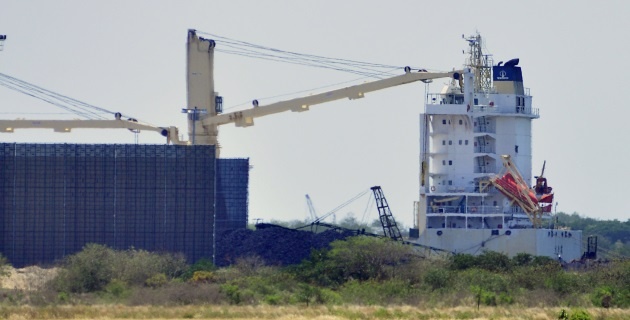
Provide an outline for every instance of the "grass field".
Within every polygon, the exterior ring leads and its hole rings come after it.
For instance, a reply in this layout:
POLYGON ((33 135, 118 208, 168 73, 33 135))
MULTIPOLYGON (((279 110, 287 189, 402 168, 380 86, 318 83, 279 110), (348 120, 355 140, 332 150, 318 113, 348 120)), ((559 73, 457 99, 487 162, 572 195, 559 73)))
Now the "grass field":
MULTIPOLYGON (((0 311, 0 318, 5 319, 542 319, 557 319, 562 309, 558 308, 523 308, 516 306, 501 308, 482 307, 478 310, 472 307, 440 308, 428 308, 405 306, 389 307, 367 306, 317 306, 313 307, 299 306, 192 306, 174 307, 140 306, 134 307, 119 305, 98 305, 94 306, 59 306, 37 307, 22 306, 16 307, 3 307, 0 311)), ((591 319, 630 319, 630 310, 624 309, 610 309, 595 308, 591 309, 565 309, 569 315, 582 311, 588 313, 591 319)))

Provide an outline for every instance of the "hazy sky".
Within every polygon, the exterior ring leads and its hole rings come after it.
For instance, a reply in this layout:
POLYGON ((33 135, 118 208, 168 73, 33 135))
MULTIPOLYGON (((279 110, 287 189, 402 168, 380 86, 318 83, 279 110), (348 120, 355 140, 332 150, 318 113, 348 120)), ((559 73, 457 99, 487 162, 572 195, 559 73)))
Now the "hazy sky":
MULTIPOLYGON (((533 124, 533 172, 537 173, 547 159, 546 175, 557 194, 558 210, 597 218, 628 220, 630 209, 622 200, 628 197, 630 125, 626 122, 630 113, 624 92, 628 91, 630 10, 630 1, 224 1, 22 1, 0 0, 0 33, 8 37, 0 57, 1 72, 103 108, 120 111, 156 125, 174 125, 185 131, 185 117, 179 112, 186 104, 185 71, 185 43, 188 28, 281 49, 332 57, 403 66, 412 65, 434 70, 448 70, 461 67, 466 56, 461 53, 468 46, 461 36, 480 32, 496 62, 519 57, 525 82, 541 115, 533 124)), ((396 219, 411 226, 413 202, 418 197, 419 113, 423 109, 424 85, 412 84, 366 95, 366 99, 340 101, 310 108, 311 112, 281 114, 256 120, 256 125, 249 128, 222 127, 220 137, 223 157, 249 157, 253 167, 250 177, 250 218, 287 220, 307 218, 304 194, 310 194, 320 215, 374 185, 381 185, 396 219)), ((354 75, 217 53, 215 57, 215 88, 224 98, 225 108, 258 98, 262 105, 275 101, 260 99, 355 79, 354 75)), ((50 131, 25 130, 10 134, 0 133, 1 142, 134 143, 133 134, 125 131, 76 130, 69 134, 55 134, 50 131)), ((0 86, 0 118, 76 118, 55 107, 0 86)), ((366 213, 366 197, 340 212, 338 217, 351 211, 360 220, 370 221, 378 217, 375 207, 366 213)), ((162 136, 148 132, 139 134, 140 143, 164 143, 162 136)), ((439 91, 443 81, 435 81, 429 91, 439 91)))

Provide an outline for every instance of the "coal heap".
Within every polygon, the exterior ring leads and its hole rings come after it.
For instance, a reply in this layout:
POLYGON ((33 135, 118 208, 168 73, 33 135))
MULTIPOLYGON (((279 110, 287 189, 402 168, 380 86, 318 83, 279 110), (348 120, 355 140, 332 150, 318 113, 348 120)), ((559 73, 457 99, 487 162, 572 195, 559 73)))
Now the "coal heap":
POLYGON ((252 256, 259 256, 269 265, 285 265, 297 264, 309 257, 311 250, 316 249, 327 248, 330 243, 336 240, 342 240, 358 233, 347 230, 327 230, 321 233, 291 229, 275 225, 266 224, 257 226, 257 230, 245 229, 239 229, 226 232, 218 237, 216 248, 217 253, 215 262, 217 266, 228 266, 240 258, 252 256))

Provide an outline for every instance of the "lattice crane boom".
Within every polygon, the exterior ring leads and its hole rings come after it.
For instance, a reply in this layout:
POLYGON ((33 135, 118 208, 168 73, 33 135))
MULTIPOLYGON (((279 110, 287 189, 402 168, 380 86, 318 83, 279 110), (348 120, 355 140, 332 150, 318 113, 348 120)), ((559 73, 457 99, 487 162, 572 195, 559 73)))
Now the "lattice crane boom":
POLYGON ((379 219, 381 223, 383 230, 385 236, 395 241, 402 241, 403 239, 398 227, 393 216, 383 192, 380 186, 375 186, 370 189, 373 191, 375 199, 379 213, 379 219))

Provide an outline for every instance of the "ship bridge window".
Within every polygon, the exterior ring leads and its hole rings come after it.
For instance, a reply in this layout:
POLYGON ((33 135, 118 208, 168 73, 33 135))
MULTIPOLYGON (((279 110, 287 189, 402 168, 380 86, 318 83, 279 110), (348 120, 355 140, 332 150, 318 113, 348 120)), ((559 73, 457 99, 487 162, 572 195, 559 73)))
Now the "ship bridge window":
POLYGON ((462 125, 463 124, 463 120, 460 119, 459 121, 459 125, 462 125))
POLYGON ((445 125, 447 123, 445 118, 444 120, 443 118, 442 123, 443 124, 445 125))
POLYGON ((459 141, 459 145, 462 145, 462 142, 464 141, 460 140, 459 141))
POLYGON ((467 140, 465 140, 465 145, 468 145, 469 143, 469 141, 467 140))
POLYGON ((446 145, 446 140, 443 140, 442 143, 442 145, 446 145))
POLYGON ((452 145, 452 140, 449 140, 449 145, 452 145))
POLYGON ((451 160, 447 161, 449 162, 449 166, 451 166, 453 163, 453 161, 451 160))
POLYGON ((446 160, 443 160, 442 163, 444 165, 446 165, 446 160))

